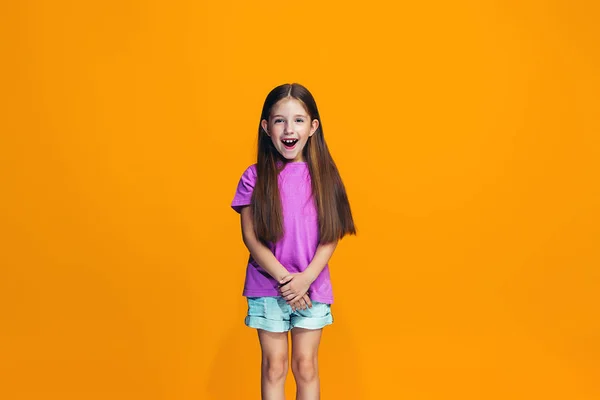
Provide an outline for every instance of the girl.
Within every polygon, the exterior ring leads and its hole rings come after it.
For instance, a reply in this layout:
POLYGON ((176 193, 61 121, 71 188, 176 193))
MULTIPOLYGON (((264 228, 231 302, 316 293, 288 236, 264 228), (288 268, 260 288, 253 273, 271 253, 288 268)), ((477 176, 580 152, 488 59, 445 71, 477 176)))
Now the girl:
POLYGON ((288 331, 291 331, 292 349, 292 370, 297 386, 297 399, 318 399, 320 395, 317 355, 323 327, 334 322, 329 306, 333 303, 333 297, 328 262, 341 238, 356 231, 344 186, 324 139, 322 124, 314 98, 306 88, 298 84, 284 84, 273 89, 265 99, 258 129, 258 150, 257 163, 246 169, 240 180, 231 207, 240 214, 243 241, 250 253, 243 294, 247 297, 248 309, 244 324, 257 330, 262 353, 261 376, 262 399, 284 399, 284 384, 288 369, 288 331))

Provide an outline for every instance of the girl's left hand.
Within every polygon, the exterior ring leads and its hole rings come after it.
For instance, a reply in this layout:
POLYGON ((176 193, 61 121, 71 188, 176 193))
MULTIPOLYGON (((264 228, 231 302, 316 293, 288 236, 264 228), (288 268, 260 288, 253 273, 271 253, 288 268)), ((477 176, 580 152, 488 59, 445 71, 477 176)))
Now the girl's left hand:
POLYGON ((283 298, 285 299, 288 304, 292 304, 297 301, 304 296, 307 292, 309 288, 311 283, 306 275, 302 273, 294 273, 284 277, 279 283, 280 284, 279 289, 283 298))

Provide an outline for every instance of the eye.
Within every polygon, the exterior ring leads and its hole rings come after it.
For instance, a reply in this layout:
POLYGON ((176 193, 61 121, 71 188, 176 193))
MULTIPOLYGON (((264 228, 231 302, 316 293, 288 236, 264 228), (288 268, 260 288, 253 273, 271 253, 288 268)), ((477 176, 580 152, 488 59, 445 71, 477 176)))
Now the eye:
POLYGON ((296 121, 298 123, 303 123, 304 121, 304 119, 302 118, 297 118, 296 121))
POLYGON ((279 123, 283 122, 283 119, 279 118, 278 118, 274 120, 274 123, 279 123))

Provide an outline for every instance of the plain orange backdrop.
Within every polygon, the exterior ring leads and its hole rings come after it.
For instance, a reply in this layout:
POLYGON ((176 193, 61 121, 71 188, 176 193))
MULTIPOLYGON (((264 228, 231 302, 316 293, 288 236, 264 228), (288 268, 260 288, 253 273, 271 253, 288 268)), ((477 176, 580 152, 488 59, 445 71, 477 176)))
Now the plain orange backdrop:
MULTIPOLYGON (((330 264, 335 295, 334 324, 325 330, 319 355, 323 399, 600 399, 600 249, 600 98, 600 11, 595 1, 555 1, 297 2, 113 1, 4 1, 0 7, 2 99, 0 115, 0 397, 4 399, 116 400, 259 399, 260 353, 256 333, 242 324, 247 305, 241 295, 247 252, 242 243, 238 216, 229 207, 240 174, 254 161, 260 110, 268 90, 284 82, 301 82, 312 91, 322 114, 324 133, 346 185, 360 235, 343 239, 330 264)), ((293 398, 294 383, 290 372, 287 384, 288 398, 293 398)))

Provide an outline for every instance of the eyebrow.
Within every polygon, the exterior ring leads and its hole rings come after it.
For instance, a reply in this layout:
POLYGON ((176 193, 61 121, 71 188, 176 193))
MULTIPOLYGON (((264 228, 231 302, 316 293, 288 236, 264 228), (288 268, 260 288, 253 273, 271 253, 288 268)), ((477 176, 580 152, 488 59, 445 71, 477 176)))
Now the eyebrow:
MULTIPOLYGON (((303 117, 307 118, 308 116, 304 114, 297 114, 293 117, 303 117)), ((286 118, 282 115, 277 114, 277 115, 272 116, 271 118, 274 118, 279 117, 286 118)))

